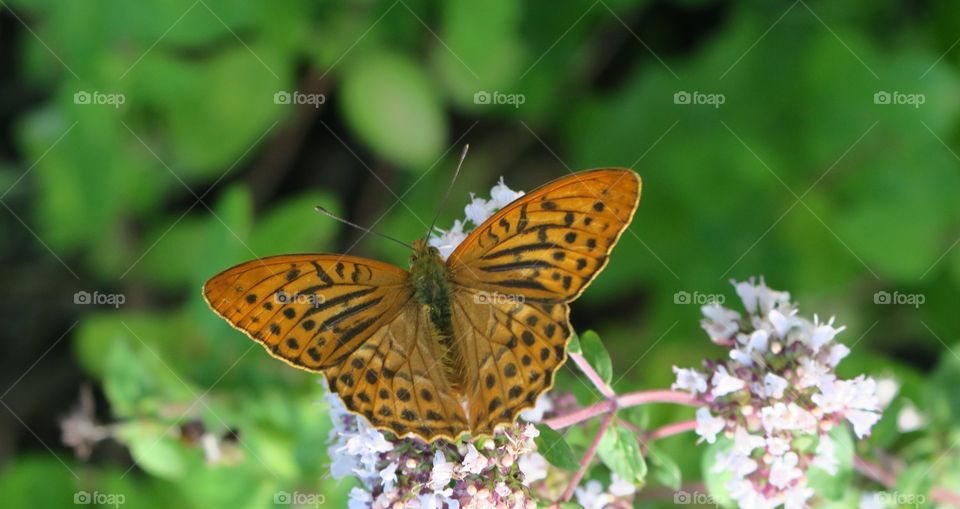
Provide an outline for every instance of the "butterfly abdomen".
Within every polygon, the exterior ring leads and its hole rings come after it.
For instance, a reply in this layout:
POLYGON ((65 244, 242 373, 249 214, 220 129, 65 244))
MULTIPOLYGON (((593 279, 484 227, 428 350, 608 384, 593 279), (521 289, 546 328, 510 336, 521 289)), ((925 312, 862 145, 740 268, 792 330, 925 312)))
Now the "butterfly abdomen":
POLYGON ((451 377, 451 382, 456 382, 460 376, 459 370, 454 370, 460 356, 453 341, 453 328, 451 312, 452 290, 448 268, 436 249, 421 240, 415 243, 415 251, 411 259, 410 275, 415 298, 419 304, 428 308, 430 320, 435 330, 433 335, 439 342, 443 353, 442 361, 451 377))

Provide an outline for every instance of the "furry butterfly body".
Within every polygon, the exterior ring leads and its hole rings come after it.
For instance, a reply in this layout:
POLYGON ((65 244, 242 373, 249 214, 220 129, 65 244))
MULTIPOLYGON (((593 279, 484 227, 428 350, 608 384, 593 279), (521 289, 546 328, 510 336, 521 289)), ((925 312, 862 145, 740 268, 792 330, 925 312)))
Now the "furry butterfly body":
POLYGON ((270 354, 298 368, 322 373, 349 410, 363 416, 375 427, 403 436, 416 436, 428 441, 440 438, 455 439, 464 434, 490 435, 499 424, 510 423, 553 385, 553 376, 566 359, 566 345, 572 333, 568 318, 570 302, 578 297, 606 264, 609 253, 631 220, 640 197, 640 178, 630 170, 602 169, 577 173, 546 184, 502 208, 472 232, 445 261, 424 239, 415 242, 409 271, 369 259, 333 254, 281 255, 248 262, 219 273, 204 285, 204 296, 211 308, 235 327, 263 345, 270 354))

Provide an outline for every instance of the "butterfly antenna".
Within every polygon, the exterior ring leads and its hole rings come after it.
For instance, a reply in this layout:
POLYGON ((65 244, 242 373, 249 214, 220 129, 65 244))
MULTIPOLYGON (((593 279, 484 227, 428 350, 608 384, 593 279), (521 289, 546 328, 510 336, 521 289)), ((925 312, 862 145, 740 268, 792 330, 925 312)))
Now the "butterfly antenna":
POLYGON ((460 157, 459 161, 452 179, 442 198, 438 203, 437 210, 431 224, 426 233, 427 238, 433 232, 443 206, 451 192, 458 176, 466 156, 469 149, 469 144, 465 144, 460 157))
POLYGON ((330 218, 360 230, 364 232, 378 236, 397 243, 412 250, 415 250, 413 246, 403 241, 390 236, 356 224, 334 214, 323 207, 319 205, 315 207, 316 211, 330 218))

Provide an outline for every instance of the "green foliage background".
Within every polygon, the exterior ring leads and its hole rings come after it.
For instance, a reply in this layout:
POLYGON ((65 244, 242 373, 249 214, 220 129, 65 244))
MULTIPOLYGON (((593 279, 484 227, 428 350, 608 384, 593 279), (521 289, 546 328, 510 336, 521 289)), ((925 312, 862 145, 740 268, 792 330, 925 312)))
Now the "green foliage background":
MULTIPOLYGON (((472 148, 439 224, 449 226, 472 191, 484 195, 501 174, 513 188, 527 189, 575 170, 606 166, 631 166, 644 178, 642 205, 606 271, 574 307, 574 326, 598 330, 611 357, 618 391, 668 387, 671 365, 693 365, 718 354, 700 330, 698 306, 675 302, 677 293, 734 295, 727 280, 762 273, 774 288, 791 290, 807 314, 838 315, 853 351, 841 374, 897 375, 902 391, 870 440, 922 472, 911 489, 960 483, 960 457, 949 449, 960 433, 958 291, 960 287, 958 130, 960 13, 948 0, 902 2, 543 1, 228 2, 216 0, 54 2, 50 0, 6 0, 0 19, 3 30, 0 168, 4 340, 0 497, 6 507, 66 505, 77 490, 124 493, 128 507, 270 507, 277 491, 323 493, 329 506, 341 507, 350 486, 325 477, 327 420, 316 378, 278 364, 207 310, 198 291, 204 280, 230 265, 256 257, 292 252, 345 251, 406 265, 403 249, 344 228, 311 212, 316 203, 405 240, 422 236, 465 142, 472 148), (90 462, 80 462, 60 443, 56 419, 70 410, 82 382, 95 387, 99 420, 118 423, 117 441, 99 445, 90 462), (176 440, 177 426, 191 419, 218 433, 239 431, 238 463, 208 468, 199 449, 176 440), (908 398, 931 417, 928 431, 897 434, 894 415, 908 398), (326 94, 319 108, 274 103, 277 91, 326 94), (76 291, 126 296, 120 308, 73 304, 76 291), (524 94, 521 106, 475 104, 478 91, 524 94), (721 106, 674 104, 675 92, 724 94, 721 106), (120 107, 75 103, 77 92, 123 93, 120 107), (875 92, 923 94, 922 106, 875 104, 875 92), (874 304, 875 292, 923 295, 921 306, 874 304)), ((703 478, 690 434, 656 444, 679 463, 651 476, 643 504, 656 503, 656 484, 673 485, 677 468, 686 484, 703 478)), ((628 415, 637 425, 650 426, 690 418, 691 411, 660 407, 628 415)), ((596 397, 565 367, 558 390, 572 391, 585 403, 596 397)), ((581 453, 590 430, 574 430, 567 439, 581 453)))

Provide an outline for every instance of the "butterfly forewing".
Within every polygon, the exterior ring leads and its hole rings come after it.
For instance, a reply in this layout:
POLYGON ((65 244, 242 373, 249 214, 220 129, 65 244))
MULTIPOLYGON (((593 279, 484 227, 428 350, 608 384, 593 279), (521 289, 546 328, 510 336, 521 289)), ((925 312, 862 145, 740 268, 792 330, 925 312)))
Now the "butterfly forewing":
POLYGON ((605 266, 609 252, 629 223, 637 206, 640 190, 639 176, 628 170, 593 170, 575 174, 549 183, 518 199, 494 215, 470 234, 449 257, 448 262, 455 282, 464 286, 512 295, 519 294, 532 298, 550 300, 571 300, 581 293, 597 273, 605 266))
POLYGON ((578 296, 606 264, 609 253, 631 220, 639 200, 640 178, 630 170, 594 170, 579 173, 548 183, 506 206, 472 232, 449 257, 448 264, 455 287, 453 317, 456 343, 466 359, 465 393, 472 432, 489 433, 499 424, 512 422, 520 410, 532 406, 539 395, 552 386, 554 373, 566 359, 566 344, 571 334, 568 303, 578 296))
POLYGON ((273 355, 295 366, 312 371, 320 371, 340 362, 380 328, 396 316, 398 311, 413 297, 407 280, 408 273, 396 267, 371 260, 348 256, 309 254, 274 256, 241 264, 225 271, 210 279, 204 286, 204 296, 211 308, 234 326, 262 344, 273 355))

